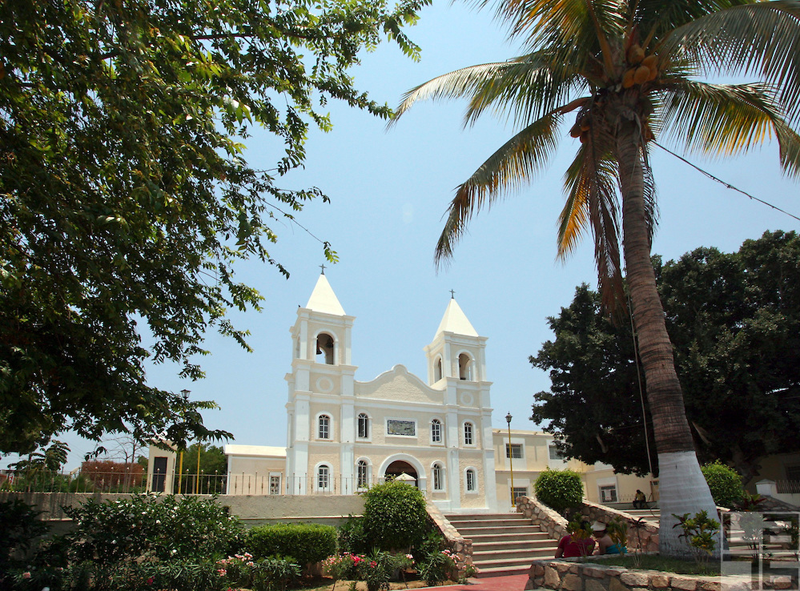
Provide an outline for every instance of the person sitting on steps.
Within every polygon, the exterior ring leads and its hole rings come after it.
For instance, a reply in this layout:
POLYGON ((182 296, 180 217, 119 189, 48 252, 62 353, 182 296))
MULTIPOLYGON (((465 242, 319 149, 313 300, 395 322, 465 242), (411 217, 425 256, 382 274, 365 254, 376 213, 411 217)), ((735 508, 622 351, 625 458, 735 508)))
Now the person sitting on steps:
POLYGON ((646 496, 641 490, 637 489, 633 502, 633 509, 643 509, 647 508, 646 500, 646 496))

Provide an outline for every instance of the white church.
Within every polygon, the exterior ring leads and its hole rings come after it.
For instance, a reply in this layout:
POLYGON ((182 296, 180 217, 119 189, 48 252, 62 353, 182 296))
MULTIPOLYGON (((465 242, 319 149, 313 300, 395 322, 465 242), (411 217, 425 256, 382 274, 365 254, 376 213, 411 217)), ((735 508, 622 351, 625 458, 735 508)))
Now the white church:
MULTIPOLYGON (((400 364, 370 381, 358 381, 352 359, 352 334, 355 317, 347 315, 323 272, 305 307, 299 308, 291 333, 292 359, 291 372, 286 375, 288 387, 286 448, 229 444, 224 447, 228 458, 227 495, 349 495, 394 477, 418 486, 427 498, 445 512, 509 511, 512 497, 531 494, 533 482, 542 470, 568 467, 583 474, 587 499, 598 502, 628 501, 645 480, 614 473, 609 465, 587 466, 576 461, 564 462, 556 451, 550 434, 533 431, 494 429, 485 351, 488 337, 480 336, 453 297, 449 302, 431 343, 424 347, 427 363, 427 377, 421 380, 400 364)), ((151 458, 150 465, 174 466, 174 455, 168 458, 151 458)))

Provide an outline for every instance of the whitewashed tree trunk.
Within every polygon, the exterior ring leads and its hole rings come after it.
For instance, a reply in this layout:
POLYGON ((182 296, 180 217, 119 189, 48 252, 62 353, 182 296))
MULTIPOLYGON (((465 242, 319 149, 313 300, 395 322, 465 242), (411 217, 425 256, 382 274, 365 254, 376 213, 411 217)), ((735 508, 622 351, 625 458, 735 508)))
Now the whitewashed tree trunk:
MULTIPOLYGON (((672 527, 679 522, 673 515, 682 515, 688 513, 692 516, 704 509, 709 517, 719 521, 719 516, 694 452, 687 452, 658 453, 659 471, 659 506, 661 512, 659 538, 659 554, 684 557, 694 556, 686 539, 678 538, 683 531, 678 527, 672 527)), ((718 534, 715 556, 719 557, 720 539, 718 534)))

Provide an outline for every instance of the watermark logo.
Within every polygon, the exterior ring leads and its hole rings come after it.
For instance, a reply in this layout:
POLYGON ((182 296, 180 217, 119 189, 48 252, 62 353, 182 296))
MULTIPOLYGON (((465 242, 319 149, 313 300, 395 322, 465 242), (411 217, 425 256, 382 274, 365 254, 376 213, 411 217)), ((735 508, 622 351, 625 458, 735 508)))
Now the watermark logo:
POLYGON ((800 512, 782 511, 755 512, 730 512, 723 515, 721 562, 721 586, 723 591, 760 591, 765 590, 788 591, 800 591, 800 546, 797 541, 800 530, 800 512))

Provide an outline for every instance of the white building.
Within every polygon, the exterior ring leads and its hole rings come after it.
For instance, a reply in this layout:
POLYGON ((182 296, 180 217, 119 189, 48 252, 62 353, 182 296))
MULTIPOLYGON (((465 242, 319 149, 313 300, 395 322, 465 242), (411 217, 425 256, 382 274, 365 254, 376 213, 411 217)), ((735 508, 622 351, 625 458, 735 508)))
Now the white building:
MULTIPOLYGON (((423 381, 400 364, 370 381, 356 381, 357 367, 352 364, 351 340, 355 317, 347 315, 323 273, 318 280, 306 306, 297 309, 297 318, 291 330, 292 366, 288 375, 287 448, 226 445, 228 460, 227 494, 353 494, 389 477, 411 480, 444 512, 506 511, 511 505, 512 467, 514 496, 531 494, 533 481, 543 469, 568 467, 555 452, 551 436, 542 432, 514 430, 510 433, 491 427, 492 411, 485 356, 487 338, 479 335, 455 300, 451 298, 431 343, 424 348, 427 361, 427 378, 423 381)), ((568 466, 584 474, 588 500, 629 500, 637 487, 644 488, 645 480, 615 475, 608 465, 591 467, 572 461, 568 466)))

